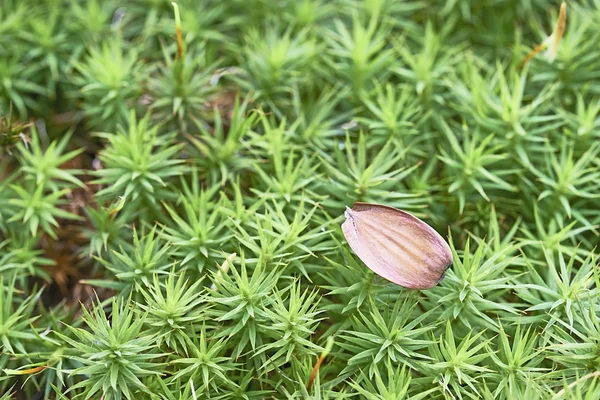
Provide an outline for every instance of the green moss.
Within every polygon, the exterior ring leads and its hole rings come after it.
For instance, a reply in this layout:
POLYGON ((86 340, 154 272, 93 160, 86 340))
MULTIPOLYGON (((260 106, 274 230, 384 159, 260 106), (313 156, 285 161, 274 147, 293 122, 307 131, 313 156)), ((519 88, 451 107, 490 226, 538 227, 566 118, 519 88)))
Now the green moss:
POLYGON ((172 3, 166 0, 18 0, 0 0, 0 399, 261 399, 265 398, 466 399, 596 399, 600 397, 600 333, 598 256, 600 216, 600 5, 597 1, 568 3, 566 35, 552 64, 541 53, 521 68, 520 61, 552 32, 560 6, 546 1, 232 0, 180 0, 182 43, 178 43, 172 3), (340 229, 345 208, 357 201, 387 204, 416 214, 449 239, 455 263, 435 288, 421 292, 405 290, 374 275, 349 248, 340 229))

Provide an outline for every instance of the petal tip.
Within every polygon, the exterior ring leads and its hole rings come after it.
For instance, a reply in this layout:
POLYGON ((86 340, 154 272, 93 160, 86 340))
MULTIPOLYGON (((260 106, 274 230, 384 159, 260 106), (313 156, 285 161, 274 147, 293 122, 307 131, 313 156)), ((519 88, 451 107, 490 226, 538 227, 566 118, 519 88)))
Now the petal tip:
POLYGON ((346 206, 345 205, 345 210, 344 214, 347 219, 349 219, 353 217, 353 211, 350 207, 346 206))

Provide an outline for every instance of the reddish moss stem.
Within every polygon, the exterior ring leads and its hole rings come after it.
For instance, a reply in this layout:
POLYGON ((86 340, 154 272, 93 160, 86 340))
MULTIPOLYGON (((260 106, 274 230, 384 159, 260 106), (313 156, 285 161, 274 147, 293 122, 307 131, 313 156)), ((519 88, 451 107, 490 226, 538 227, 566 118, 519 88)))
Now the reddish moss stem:
POLYGON ((176 25, 176 29, 177 51, 177 60, 181 60, 183 56, 183 45, 181 25, 179 10, 178 6, 176 2, 172 2, 172 5, 174 9, 176 25))

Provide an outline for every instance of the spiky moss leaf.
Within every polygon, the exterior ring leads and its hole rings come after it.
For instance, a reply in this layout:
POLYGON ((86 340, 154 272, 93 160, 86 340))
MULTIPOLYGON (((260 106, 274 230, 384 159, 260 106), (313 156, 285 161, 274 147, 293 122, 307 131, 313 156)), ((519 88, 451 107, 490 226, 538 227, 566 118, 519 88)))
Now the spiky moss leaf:
POLYGON ((159 135, 159 126, 151 126, 149 114, 138 121, 132 109, 127 120, 128 128, 121 128, 115 133, 102 133, 98 135, 107 141, 107 146, 98 157, 105 167, 94 172, 97 177, 95 183, 106 186, 96 194, 101 198, 122 196, 126 198, 125 208, 135 209, 141 207, 147 207, 151 210, 159 209, 161 200, 173 199, 174 195, 168 186, 170 180, 187 172, 188 168, 184 165, 185 161, 175 157, 183 145, 174 143, 172 135, 159 135))
POLYGON ((89 330, 67 326, 74 336, 70 337, 57 332, 59 337, 72 347, 73 358, 82 365, 71 373, 87 377, 69 389, 78 393, 75 398, 90 398, 101 393, 107 399, 136 399, 141 393, 150 394, 142 380, 146 377, 161 374, 165 364, 156 360, 163 355, 156 351, 156 338, 147 334, 141 334, 145 319, 144 315, 137 317, 128 300, 119 300, 115 298, 111 303, 110 313, 108 316, 100 302, 96 303, 91 310, 83 308, 83 320, 89 330))

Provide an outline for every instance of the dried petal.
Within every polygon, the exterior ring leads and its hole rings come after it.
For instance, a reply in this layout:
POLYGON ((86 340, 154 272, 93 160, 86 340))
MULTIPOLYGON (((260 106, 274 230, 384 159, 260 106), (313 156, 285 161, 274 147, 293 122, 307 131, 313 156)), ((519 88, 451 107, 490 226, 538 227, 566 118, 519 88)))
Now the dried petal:
POLYGON ((351 248, 367 266, 377 274, 390 281, 404 287, 414 289, 426 289, 434 287, 443 277, 445 270, 452 264, 452 253, 446 241, 432 228, 424 222, 410 214, 388 206, 364 203, 355 203, 353 209, 347 208, 345 215, 347 219, 342 225, 343 232, 351 248))

